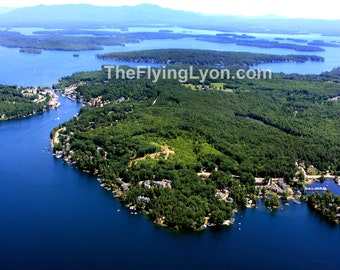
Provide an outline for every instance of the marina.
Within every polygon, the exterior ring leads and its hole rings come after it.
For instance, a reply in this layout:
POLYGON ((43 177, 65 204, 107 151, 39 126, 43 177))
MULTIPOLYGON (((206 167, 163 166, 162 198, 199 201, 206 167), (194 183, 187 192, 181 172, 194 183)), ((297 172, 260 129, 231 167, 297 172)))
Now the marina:
POLYGON ((325 187, 305 187, 305 190, 308 191, 327 191, 327 188, 325 187))

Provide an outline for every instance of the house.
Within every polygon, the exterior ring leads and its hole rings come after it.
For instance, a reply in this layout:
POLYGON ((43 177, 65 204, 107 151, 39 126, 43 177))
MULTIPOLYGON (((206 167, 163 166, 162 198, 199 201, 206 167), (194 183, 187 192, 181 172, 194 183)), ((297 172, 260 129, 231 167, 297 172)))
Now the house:
POLYGON ((124 102, 126 100, 125 97, 119 97, 121 98, 117 99, 117 102, 120 103, 124 102))
POLYGON ((171 188, 172 186, 172 181, 171 181, 167 179, 163 179, 162 181, 153 181, 153 183, 156 187, 165 188, 171 188))
POLYGON ((138 201, 145 203, 149 203, 150 202, 150 198, 149 197, 139 196, 137 197, 138 201))
POLYGON ((282 179, 279 179, 277 183, 280 188, 285 191, 287 190, 287 186, 286 185, 282 179))
POLYGON ((151 189, 151 183, 150 185, 151 181, 149 180, 143 182, 143 187, 148 190, 151 189))

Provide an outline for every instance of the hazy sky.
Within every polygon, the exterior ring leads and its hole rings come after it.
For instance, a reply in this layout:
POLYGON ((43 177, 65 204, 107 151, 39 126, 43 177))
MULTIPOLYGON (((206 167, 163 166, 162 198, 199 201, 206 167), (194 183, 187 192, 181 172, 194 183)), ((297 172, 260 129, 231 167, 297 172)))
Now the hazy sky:
POLYGON ((340 13, 338 10, 337 1, 333 0, 312 1, 310 0, 284 0, 279 1, 271 0, 201 0, 194 1, 176 0, 1 0, 0 6, 11 7, 33 6, 40 4, 59 4, 82 3, 87 3, 95 5, 109 6, 134 5, 144 3, 150 3, 159 5, 159 6, 182 10, 216 14, 226 14, 254 16, 273 14, 291 18, 311 18, 334 19, 340 19, 340 13))

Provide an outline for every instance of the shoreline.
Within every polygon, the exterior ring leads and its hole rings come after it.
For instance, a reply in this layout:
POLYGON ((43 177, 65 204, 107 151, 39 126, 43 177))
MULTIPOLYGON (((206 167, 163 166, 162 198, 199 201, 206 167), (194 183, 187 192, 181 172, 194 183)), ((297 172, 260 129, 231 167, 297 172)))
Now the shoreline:
POLYGON ((33 95, 37 95, 37 99, 36 99, 31 102, 34 104, 38 104, 44 102, 48 103, 41 109, 36 109, 24 114, 13 116, 0 115, 0 121, 4 121, 15 120, 25 118, 44 113, 52 109, 57 109, 61 104, 59 101, 59 97, 53 89, 47 88, 42 89, 35 87, 31 88, 26 88, 21 91, 21 95, 22 94, 24 98, 28 98, 32 96, 33 95), (46 100, 49 96, 49 100, 47 102, 46 100))

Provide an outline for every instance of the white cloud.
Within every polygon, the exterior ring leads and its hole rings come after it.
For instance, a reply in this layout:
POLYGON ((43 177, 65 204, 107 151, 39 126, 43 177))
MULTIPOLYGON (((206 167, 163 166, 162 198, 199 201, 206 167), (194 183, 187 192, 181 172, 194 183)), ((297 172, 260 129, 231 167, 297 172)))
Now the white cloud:
POLYGON ((292 18, 311 18, 334 19, 340 19, 340 14, 337 7, 336 1, 332 0, 323 0, 322 2, 302 0, 287 0, 283 1, 265 0, 243 0, 239 1, 233 0, 201 0, 195 1, 173 0, 103 0, 100 1, 96 0, 32 0, 28 1, 22 0, 2 0, 0 6, 18 7, 23 6, 32 6, 40 4, 46 4, 83 3, 87 3, 95 5, 108 6, 133 5, 144 3, 150 3, 159 5, 165 7, 182 10, 215 14, 227 14, 253 16, 267 15, 269 14, 292 18))

